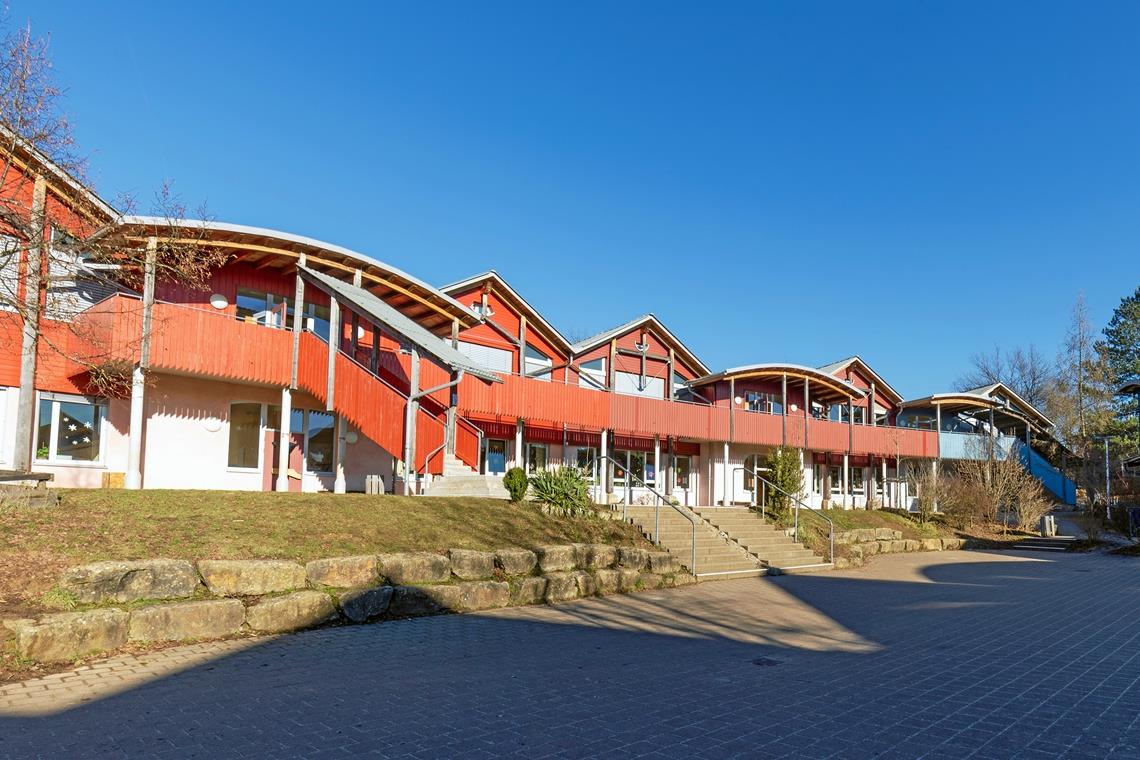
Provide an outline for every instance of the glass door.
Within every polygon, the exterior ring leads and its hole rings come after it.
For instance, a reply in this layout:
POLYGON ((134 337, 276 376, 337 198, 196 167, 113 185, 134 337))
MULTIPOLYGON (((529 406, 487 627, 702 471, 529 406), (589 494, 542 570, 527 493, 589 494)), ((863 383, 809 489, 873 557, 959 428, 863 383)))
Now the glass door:
POLYGON ((503 475, 506 471, 506 463, 507 443, 505 440, 493 439, 486 439, 486 445, 485 466, 486 474, 503 475))

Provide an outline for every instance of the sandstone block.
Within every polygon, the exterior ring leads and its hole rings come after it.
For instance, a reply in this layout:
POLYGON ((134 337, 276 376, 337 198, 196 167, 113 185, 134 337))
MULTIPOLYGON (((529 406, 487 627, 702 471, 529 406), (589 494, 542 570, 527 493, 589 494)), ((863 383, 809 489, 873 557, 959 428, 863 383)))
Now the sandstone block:
POLYGON ((909 552, 919 551, 923 548, 922 544, 919 540, 911 539, 903 539, 904 551, 909 552))
POLYGON ((899 553, 908 551, 907 546, 907 542, 901 539, 897 539, 890 542, 891 546, 891 551, 895 553, 899 553))
MULTIPOLYGON (((507 582, 485 581, 472 581, 449 586, 429 587, 425 590, 430 594, 447 590, 448 608, 453 610, 470 611, 498 608, 507 606, 510 601, 510 586, 507 582)), ((444 597, 439 597, 440 601, 444 601, 444 597)))
POLYGON ((576 565, 576 553, 573 545, 549 545, 536 547, 535 552, 537 556, 539 569, 543 573, 566 571, 574 569, 576 565))
POLYGON ((851 548, 858 549, 858 555, 864 558, 880 553, 882 546, 879 542, 867 542, 851 548))
POLYGON ((600 595, 607 595, 621 592, 621 570, 617 569, 601 569, 596 571, 595 576, 595 581, 596 593, 600 595))
POLYGON ((662 575, 650 572, 641 574, 641 586, 645 589, 656 589, 661 588, 664 584, 662 575))
POLYGON ((241 601, 236 599, 223 599, 175 603, 138 608, 131 612, 128 635, 130 640, 144 642, 216 639, 236 633, 240 628, 245 618, 245 608, 241 601))
POLYGON ((258 604, 247 609, 246 614, 246 621, 254 631, 273 633, 297 630, 314 626, 331 621, 337 617, 337 611, 328 595, 320 591, 304 590, 283 596, 264 599, 258 604))
POLYGON ((579 587, 576 572, 553 572, 545 576, 547 583, 544 598, 547 603, 553 603, 571 600, 577 598, 579 593, 579 587))
POLYGON ((371 555, 362 555, 358 556, 331 558, 313 560, 305 565, 307 581, 315 586, 324 586, 336 588, 352 588, 373 586, 378 580, 378 562, 376 557, 371 555))
POLYGON ((893 542, 888 540, 880 540, 875 543, 879 546, 878 553, 882 554, 891 553, 893 550, 893 542))
POLYGON ((921 544, 922 550, 931 551, 940 551, 942 548, 942 539, 936 538, 921 539, 921 544))
POLYGON ((547 587, 547 579, 543 577, 527 577, 521 579, 513 585, 510 601, 511 605, 522 605, 537 604, 544 601, 547 587))
POLYGON ((198 569, 211 593, 218 596, 252 596, 306 588, 306 569, 296 562, 275 560, 200 560, 198 564, 198 569))
POLYGON ((574 544, 577 566, 584 569, 601 569, 613 567, 618 560, 618 552, 616 548, 605 544, 574 544))
POLYGON ((439 583, 450 579, 451 569, 449 559, 441 555, 425 552, 415 552, 411 553, 402 553, 382 554, 378 556, 381 573, 393 584, 402 585, 420 583, 439 583))
POLYGON ((60 576, 60 585, 83 603, 127 602, 145 599, 168 599, 192 596, 200 585, 199 577, 192 564, 186 560, 155 559, 138 561, 105 561, 69 568, 60 576))
POLYGON ((493 576, 495 567, 495 553, 460 549, 453 549, 449 552, 451 571, 455 576, 465 580, 479 580, 493 576))
POLYGON ((596 586, 594 578, 590 573, 584 570, 580 570, 575 572, 578 589, 578 593, 580 597, 587 597, 595 595, 596 590, 596 586))
POLYGON ((500 549, 495 554, 495 563, 506 575, 528 575, 532 573, 537 563, 537 557, 534 552, 524 549, 500 549))
POLYGON ((942 546, 943 550, 955 550, 964 548, 966 541, 960 538, 942 538, 942 546))
POLYGON ((674 574, 673 585, 676 587, 685 586, 693 584, 696 582, 695 577, 687 572, 682 571, 674 574))
POLYGON ((388 614, 395 617, 411 617, 438 614, 447 610, 446 606, 440 603, 440 601, 427 593, 427 587, 407 586, 399 586, 394 588, 389 607, 388 614))
POLYGON ((638 590, 641 571, 631 568, 622 568, 620 571, 620 592, 630 592, 638 590))
POLYGON ((647 550, 639 548, 627 547, 621 547, 618 551, 618 562, 621 566, 640 570, 647 566, 649 559, 649 554, 647 550))
POLYGON ((674 572, 679 568, 679 564, 676 559, 668 552, 649 552, 649 558, 648 567, 651 572, 658 573, 667 573, 674 572))
POLYGON ((354 623, 363 623, 370 619, 381 616, 388 611, 393 595, 393 586, 379 586, 370 588, 353 589, 340 595, 338 601, 345 618, 354 623))
POLYGON ((16 646, 22 656, 39 661, 68 661, 87 654, 114 650, 127 642, 129 613, 116 609, 101 609, 84 612, 61 613, 44 616, 35 621, 23 621, 23 625, 16 625, 16 646))

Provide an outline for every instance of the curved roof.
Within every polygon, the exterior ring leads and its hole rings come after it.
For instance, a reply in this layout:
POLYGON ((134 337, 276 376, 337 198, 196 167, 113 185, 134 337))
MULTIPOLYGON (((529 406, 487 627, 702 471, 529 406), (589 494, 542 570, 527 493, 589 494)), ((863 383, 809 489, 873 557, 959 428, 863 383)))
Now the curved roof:
POLYGON ((823 370, 798 364, 778 363, 760 363, 728 369, 696 379, 689 384, 695 387, 709 384, 723 380, 757 378, 780 378, 785 377, 808 380, 817 397, 824 401, 861 399, 865 396, 864 392, 841 379, 823 370))
POLYGON ((435 334, 449 333, 454 320, 467 327, 478 322, 478 316, 454 299, 431 285, 402 271, 359 252, 325 241, 272 229, 204 220, 176 219, 148 216, 126 216, 120 221, 130 242, 143 242, 152 234, 185 245, 200 245, 232 251, 236 260, 263 268, 294 272, 302 254, 309 269, 351 281, 359 271, 361 286, 410 318, 418 322, 435 334), (176 229, 194 230, 185 237, 172 237, 176 229))
POLYGON ((989 409, 1000 410, 1007 416, 1032 422, 1044 428, 1052 428, 1055 423, 1003 384, 995 384, 965 391, 934 394, 922 398, 904 401, 899 408, 918 408, 936 406, 953 411, 962 411, 970 409, 989 409), (1002 393, 1006 398, 995 397, 995 393, 1002 393))

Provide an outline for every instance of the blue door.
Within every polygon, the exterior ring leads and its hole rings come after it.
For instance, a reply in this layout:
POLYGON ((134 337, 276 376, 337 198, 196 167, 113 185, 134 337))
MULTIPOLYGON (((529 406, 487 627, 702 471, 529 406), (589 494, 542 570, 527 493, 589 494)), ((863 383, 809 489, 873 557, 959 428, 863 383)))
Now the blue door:
POLYGON ((486 445, 486 456, 485 461, 487 474, 505 474, 506 452, 507 445, 506 440, 488 439, 486 445))

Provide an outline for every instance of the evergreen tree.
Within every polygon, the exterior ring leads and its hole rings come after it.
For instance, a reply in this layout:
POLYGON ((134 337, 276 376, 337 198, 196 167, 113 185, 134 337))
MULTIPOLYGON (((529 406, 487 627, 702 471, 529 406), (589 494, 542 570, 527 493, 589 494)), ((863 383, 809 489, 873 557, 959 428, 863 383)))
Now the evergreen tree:
MULTIPOLYGON (((1103 361, 1108 371, 1105 379, 1110 391, 1128 383, 1140 382, 1140 286, 1133 294, 1122 299, 1103 331, 1103 340, 1097 342, 1095 346, 1098 355, 1103 361)), ((1122 453, 1134 453, 1140 444, 1136 426, 1137 404, 1135 396, 1115 395, 1112 407, 1112 414, 1104 423, 1101 433, 1114 436, 1113 445, 1122 453)))

